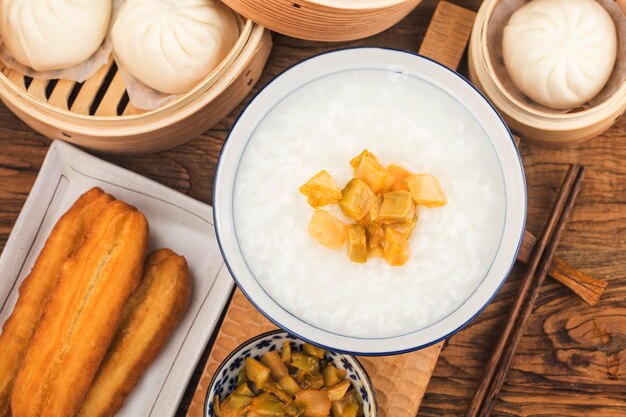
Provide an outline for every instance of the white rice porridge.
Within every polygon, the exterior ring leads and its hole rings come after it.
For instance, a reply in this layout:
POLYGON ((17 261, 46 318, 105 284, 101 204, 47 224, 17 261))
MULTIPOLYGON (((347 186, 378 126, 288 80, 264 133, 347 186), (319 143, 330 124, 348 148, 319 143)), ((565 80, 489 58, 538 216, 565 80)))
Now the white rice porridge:
MULTIPOLYGON (((235 184, 234 211, 237 238, 249 268, 268 295, 289 312, 311 325, 342 335, 367 338, 384 338, 413 332, 434 323, 454 311, 468 298, 488 272, 499 246, 504 225, 504 183, 496 155, 478 122, 456 101, 438 88, 411 76, 399 76, 378 70, 361 70, 334 74, 315 81, 294 92, 273 108, 256 129, 242 157, 235 184), (419 221, 410 241, 411 257, 403 267, 392 267, 380 258, 370 258, 366 264, 351 263, 344 249, 336 252, 323 246, 307 234, 307 226, 314 210, 297 189, 322 169, 327 170, 342 188, 354 175, 348 161, 366 148, 374 153, 384 165, 397 164, 417 173, 424 172, 438 177, 448 200, 442 208, 418 207, 419 221)), ((344 219, 337 205, 323 208, 344 219)))

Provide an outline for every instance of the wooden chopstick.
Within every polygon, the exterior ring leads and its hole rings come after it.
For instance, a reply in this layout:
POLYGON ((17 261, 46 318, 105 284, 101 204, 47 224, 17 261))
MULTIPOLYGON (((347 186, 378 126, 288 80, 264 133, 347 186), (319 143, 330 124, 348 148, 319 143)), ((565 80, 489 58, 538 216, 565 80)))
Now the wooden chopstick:
MULTIPOLYGON (((586 273, 575 268, 560 258, 555 258, 548 275, 569 288, 591 306, 596 305, 608 286, 607 282, 596 278, 586 273)), ((522 244, 518 253, 517 260, 526 264, 529 260, 536 242, 536 237, 526 230, 523 237, 522 244)), ((518 149, 522 140, 519 136, 513 135, 513 139, 518 149)))
POLYGON ((552 266, 554 256, 559 240, 568 218, 572 210, 584 176, 585 168, 573 164, 569 169, 541 237, 536 243, 520 288, 513 305, 512 310, 494 350, 487 364, 480 384, 466 412, 465 417, 485 417, 490 415, 512 360, 515 351, 524 332, 526 323, 531 314, 540 291, 541 286, 548 272, 552 266))
MULTIPOLYGON (((549 271, 548 275, 569 288, 590 305, 596 305, 608 286, 607 282, 596 278, 586 273, 575 268, 562 259, 555 257, 552 266, 549 271)), ((528 263, 537 239, 530 232, 525 231, 521 247, 518 253, 517 260, 523 263, 528 263)))

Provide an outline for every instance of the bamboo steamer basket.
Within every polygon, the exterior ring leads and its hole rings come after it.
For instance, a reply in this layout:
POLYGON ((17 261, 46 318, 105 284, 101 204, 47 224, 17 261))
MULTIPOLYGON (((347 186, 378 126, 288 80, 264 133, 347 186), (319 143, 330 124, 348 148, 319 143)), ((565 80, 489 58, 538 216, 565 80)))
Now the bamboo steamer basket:
POLYGON ((271 35, 266 29, 250 20, 240 20, 240 35, 234 47, 217 68, 192 90, 160 108, 150 111, 144 111, 135 108, 129 103, 123 80, 114 63, 110 62, 82 84, 66 80, 49 80, 33 79, 0 64, 0 98, 6 106, 28 125, 49 138, 65 140, 85 148, 104 153, 133 154, 155 152, 177 146, 192 139, 208 129, 228 115, 246 96, 259 78, 266 63, 272 46, 271 35))
POLYGON ((422 0, 223 0, 223 2, 242 15, 274 31, 294 37, 308 40, 338 42, 358 39, 374 35, 387 29, 408 15, 422 0))
POLYGON ((491 101, 497 108, 512 130, 523 138, 533 142, 554 146, 572 145, 589 140, 597 136, 613 125, 626 109, 626 54, 624 54, 626 37, 626 0, 597 0, 604 5, 613 3, 613 15, 618 33, 618 57, 612 76, 603 90, 588 103, 581 108, 565 112, 558 112, 541 106, 525 96, 516 88, 508 76, 502 60, 501 27, 508 19, 512 11, 523 2, 517 1, 517 6, 512 5, 509 0, 485 0, 478 13, 474 24, 469 47, 469 71, 471 80, 491 101))

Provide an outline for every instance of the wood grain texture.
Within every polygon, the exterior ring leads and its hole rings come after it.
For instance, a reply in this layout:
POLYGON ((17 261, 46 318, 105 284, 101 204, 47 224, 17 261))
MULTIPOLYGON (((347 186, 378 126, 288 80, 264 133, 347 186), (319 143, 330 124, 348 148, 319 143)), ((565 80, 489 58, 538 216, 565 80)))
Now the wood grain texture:
POLYGON ((571 215, 584 178, 585 168, 578 165, 570 165, 568 171, 554 203, 548 219, 527 266, 522 282, 510 311, 509 316, 501 330, 499 338, 488 361, 479 386, 472 399, 464 417, 486 417, 490 416, 503 384, 520 341, 525 331, 527 323, 533 312, 535 304, 543 284, 554 261, 554 255, 558 247, 563 232, 571 215))
MULTIPOLYGON (((622 117, 613 127, 589 143, 561 149, 551 149, 521 141, 521 151, 526 172, 529 199, 527 228, 536 235, 540 232, 566 169, 565 164, 580 163, 588 168, 585 184, 558 251, 559 257, 592 275, 607 281, 609 285, 599 304, 593 308, 560 284, 549 280, 545 283, 494 410, 493 417, 623 417, 626 413, 626 172, 626 118, 622 117)), ((376 46, 418 51, 437 1, 424 0, 410 15, 389 30, 370 38, 347 43, 329 44, 303 41, 275 34, 273 52, 256 89, 221 122, 189 143, 162 153, 142 156, 104 156, 109 160, 207 203, 211 203, 213 175, 221 147, 234 120, 255 92, 283 70, 301 60, 322 52, 348 46, 376 46)), ((467 328, 450 338, 444 346, 418 415, 426 417, 461 416, 478 384, 480 376, 508 311, 524 270, 523 266, 516 266, 496 298, 467 328)), ((32 131, 5 107, 0 105, 0 247, 3 247, 36 177, 49 145, 48 140, 32 131)), ((197 369, 176 417, 184 417, 203 369, 197 369)), ((481 0, 453 0, 457 4, 477 11, 481 0)), ((462 74, 467 75, 467 61, 463 59, 460 65, 462 74)), ((206 361, 209 352, 207 348, 201 362, 206 361)))
POLYGON ((455 69, 458 67, 466 47, 471 34, 475 16, 474 12, 465 8, 449 3, 440 3, 434 14, 425 37, 419 50, 420 54, 435 60, 450 68, 455 69))

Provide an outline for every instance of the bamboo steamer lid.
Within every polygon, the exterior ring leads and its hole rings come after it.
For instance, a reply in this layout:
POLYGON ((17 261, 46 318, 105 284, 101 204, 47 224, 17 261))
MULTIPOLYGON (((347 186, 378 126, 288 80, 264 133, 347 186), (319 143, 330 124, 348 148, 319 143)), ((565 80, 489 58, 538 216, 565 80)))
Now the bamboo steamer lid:
POLYGON ((358 39, 374 35, 387 29, 408 15, 422 0, 223 0, 223 2, 242 15, 274 31, 290 36, 308 40, 338 42, 358 39))
POLYGON ((617 60, 612 75, 602 91, 582 107, 565 112, 553 110, 540 105, 524 95, 513 83, 507 72, 502 59, 502 30, 512 13, 524 4, 527 0, 485 0, 476 16, 469 48, 469 65, 470 79, 492 101, 513 131, 525 139, 543 144, 556 146, 571 145, 589 140, 597 136, 614 124, 626 109, 626 0, 596 0, 606 8, 615 22, 618 35, 618 51, 617 60))
POLYGON ((133 154, 154 152, 177 146, 190 140, 213 126, 229 114, 245 97, 252 89, 259 78, 266 63, 272 46, 271 35, 265 28, 251 21, 240 18, 240 35, 235 45, 217 68, 189 92, 181 95, 175 100, 155 110, 145 111, 135 108, 129 103, 123 79, 112 60, 83 83, 64 80, 49 80, 33 79, 0 63, 0 98, 8 108, 33 129, 52 139, 61 139, 98 152, 122 154, 133 154))

